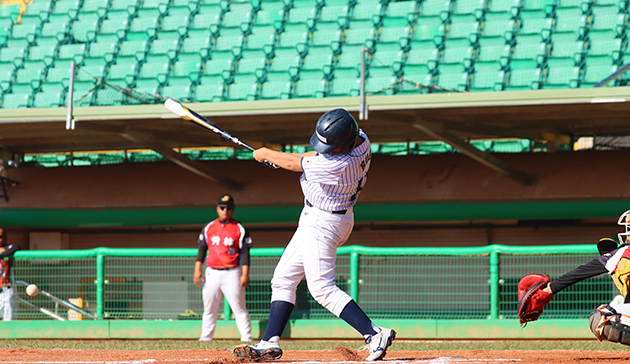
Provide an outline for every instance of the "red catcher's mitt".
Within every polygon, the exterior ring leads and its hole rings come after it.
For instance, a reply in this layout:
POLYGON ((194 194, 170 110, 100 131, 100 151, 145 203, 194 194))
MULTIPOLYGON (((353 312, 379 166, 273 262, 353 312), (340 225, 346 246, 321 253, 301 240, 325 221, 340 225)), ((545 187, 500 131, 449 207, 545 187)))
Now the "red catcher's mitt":
POLYGON ((520 279, 518 286, 519 295, 518 314, 521 324, 526 324, 527 322, 537 320, 542 313, 543 309, 550 301, 553 298, 554 294, 549 294, 543 291, 547 286, 550 281, 549 276, 538 274, 530 274, 520 279))

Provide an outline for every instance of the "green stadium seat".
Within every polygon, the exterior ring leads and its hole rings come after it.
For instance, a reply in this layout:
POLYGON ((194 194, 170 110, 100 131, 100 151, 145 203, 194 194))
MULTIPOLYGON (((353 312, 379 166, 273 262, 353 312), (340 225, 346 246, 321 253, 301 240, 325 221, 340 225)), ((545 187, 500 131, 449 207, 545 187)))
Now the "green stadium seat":
POLYGON ((137 79, 134 84, 129 86, 133 87, 135 91, 143 92, 148 94, 153 95, 159 94, 159 90, 161 85, 160 81, 156 78, 151 79, 137 79))
POLYGON ((245 74, 237 73, 232 77, 231 82, 228 87, 226 101, 236 101, 247 100, 249 101, 257 99, 258 88, 258 84, 257 82, 258 78, 255 74, 251 73, 245 74))
POLYGON ((75 81, 73 88, 73 104, 77 102, 80 99, 85 97, 85 99, 91 99, 95 92, 95 83, 92 81, 75 81))
POLYGON ((508 81, 503 90, 524 90, 539 89, 540 85, 541 71, 538 65, 537 61, 530 59, 516 60, 512 59, 510 63, 510 71, 508 77, 508 81))
POLYGON ((88 52, 88 56, 93 57, 103 57, 107 54, 114 54, 117 52, 118 48, 119 37, 114 34, 97 34, 94 42, 90 43, 88 52))
POLYGON ((224 13, 222 21, 222 26, 229 27, 240 27, 242 23, 250 24, 252 19, 252 15, 253 9, 251 1, 241 2, 236 2, 230 1, 230 3, 228 11, 224 13))
POLYGON ((459 14, 457 15, 466 14, 470 14, 481 15, 485 9, 486 5, 485 4, 485 0, 457 0, 455 3, 453 14, 459 14))
MULTIPOLYGON (((7 18, 0 18, 0 37, 5 38, 11 35, 11 30, 13 26, 13 22, 11 19, 7 18)), ((0 41, 0 45, 4 43, 4 41, 0 41)))
POLYGON ((218 27, 218 38, 215 32, 215 40, 214 49, 219 50, 230 50, 235 47, 241 47, 244 38, 243 33, 240 27, 218 27))
POLYGON ((112 65, 109 70, 107 80, 124 80, 126 76, 134 76, 137 66, 137 61, 135 56, 116 56, 116 63, 112 65))
POLYGON ((166 6, 171 2, 168 0, 143 0, 142 2, 141 9, 157 8, 161 8, 166 6))
POLYGON ((490 61, 486 62, 476 62, 471 84, 469 91, 474 92, 481 92, 498 91, 502 90, 504 82, 505 73, 500 62, 494 61, 490 61))
POLYGON ((23 61, 21 68, 16 71, 16 75, 15 80, 16 83, 26 84, 32 81, 39 81, 43 79, 44 73, 47 66, 43 61, 23 61))
POLYGON ((94 58, 84 58, 82 63, 77 73, 77 80, 81 81, 85 81, 92 80, 96 77, 103 77, 104 75, 107 62, 103 57, 96 57, 94 58))
POLYGON ((172 51, 176 51, 178 47, 179 43, 180 37, 179 33, 175 31, 161 31, 157 33, 157 38, 151 42, 150 49, 150 54, 166 54, 172 51))
MULTIPOLYGON (((53 57, 58 43, 56 37, 38 37, 36 45, 30 47, 28 57, 29 60, 42 60, 46 57, 53 57)), ((0 59, 2 54, 2 50, 0 50, 0 59)))
POLYGON ((169 56, 162 54, 158 55, 147 55, 144 62, 141 66, 138 77, 143 79, 154 78, 159 75, 163 75, 164 77, 169 73, 170 69, 170 60, 169 56))
MULTIPOLYGON (((260 10, 256 13, 255 18, 255 23, 258 25, 273 25, 277 22, 281 22, 284 20, 285 10, 285 6, 284 2, 280 1, 262 1, 260 10)), ((296 10, 294 16, 295 22, 300 22, 297 21, 299 10, 296 10)))
POLYGON ((586 16, 582 14, 582 9, 579 7, 572 7, 570 8, 560 8, 556 9, 555 14, 555 22, 554 31, 560 32, 571 31, 580 33, 581 28, 586 27, 586 16))
POLYGON ((291 94, 291 90, 292 78, 289 72, 285 71, 279 71, 275 72, 267 72, 265 75, 265 80, 261 87, 260 99, 288 99, 291 94))
POLYGON ((57 2, 52 0, 37 0, 39 1, 34 1, 29 4, 22 16, 38 16, 42 13, 49 14, 52 7, 52 3, 57 2))
POLYGON ((266 46, 270 46, 274 45, 276 38, 276 29, 271 25, 255 25, 251 27, 251 32, 247 38, 247 48, 254 49, 262 49, 266 46))
POLYGON ((510 56, 511 46, 504 41, 506 40, 502 37, 482 37, 478 39, 479 48, 478 49, 477 60, 483 62, 487 62, 496 61, 510 56))
POLYGON ((348 17, 349 7, 346 1, 344 4, 338 3, 331 5, 327 4, 321 8, 320 12, 319 21, 324 22, 337 22, 340 17, 344 19, 348 17))
POLYGON ((514 8, 519 9, 522 5, 522 0, 491 0, 488 9, 489 12, 512 12, 514 8))
POLYGON ((224 88, 224 82, 223 78, 219 75, 205 75, 200 77, 200 83, 195 88, 194 92, 196 101, 217 101, 222 100, 223 96, 224 88))
POLYGON ((618 27, 622 27, 626 23, 627 13, 623 12, 619 12, 619 5, 608 5, 598 6, 596 5, 592 7, 592 19, 591 30, 602 30, 617 29, 618 27))
POLYGON ((90 34, 96 32, 100 16, 97 12, 80 12, 77 19, 72 23, 71 28, 71 33, 74 39, 79 42, 87 43, 91 41, 90 34))
POLYGON ((315 19, 317 16, 318 5, 316 0, 293 0, 293 6, 288 13, 287 20, 288 23, 306 23, 310 19, 315 19))
MULTIPOLYGON (((158 21, 161 15, 160 9, 140 9, 136 12, 136 16, 131 20, 131 24, 129 30, 131 32, 140 32, 145 31, 148 29, 156 29, 159 25, 158 21)), ((167 9, 161 8, 164 12, 167 9)))
POLYGON ((539 10, 534 10, 530 11, 520 11, 520 25, 519 34, 540 34, 542 30, 551 30, 553 26, 553 18, 546 17, 545 11, 539 10))
POLYGON ((514 31, 514 26, 515 22, 512 18, 512 14, 507 12, 497 12, 495 13, 486 13, 484 20, 481 24, 481 32, 482 36, 487 37, 492 37, 499 36, 504 37, 511 38, 514 31))
MULTIPOLYGON (((110 0, 92 0, 86 1, 84 0, 83 5, 80 11, 83 12, 95 12, 100 9, 108 9, 109 1, 110 0)), ((29 7, 32 6, 31 4, 29 7)))
POLYGON ((395 72, 391 67, 370 67, 368 75, 365 82, 365 91, 367 94, 388 95, 393 95, 398 78, 396 77, 395 72))
POLYGON ((402 68, 403 74, 403 78, 406 82, 401 83, 399 92, 406 93, 417 93, 420 86, 427 86, 432 84, 433 73, 426 64, 405 64, 402 68))
POLYGON ((619 52, 621 49, 623 43, 622 39, 616 37, 616 32, 612 30, 595 30, 588 33, 588 40, 589 44, 588 55, 594 56, 601 55, 611 55, 615 52, 619 52))
POLYGON ((195 14, 190 25, 194 29, 201 29, 208 28, 214 25, 219 25, 221 20, 221 15, 223 10, 221 6, 217 4, 205 4, 199 6, 198 13, 195 14))
POLYGON ((52 67, 48 68, 45 81, 51 83, 56 83, 61 82, 64 80, 68 81, 70 78, 70 67, 72 60, 56 60, 52 67))
POLYGON ((442 63, 461 63, 468 59, 472 59, 473 55, 473 48, 471 44, 469 39, 463 38, 458 38, 454 39, 446 39, 444 42, 445 49, 442 58, 442 63))
POLYGON ((25 38, 29 34, 36 34, 42 22, 42 21, 39 15, 29 16, 23 15, 21 18, 21 22, 13 25, 11 36, 14 38, 25 38))
POLYGON ((382 26, 379 32, 379 42, 397 42, 402 39, 408 40, 410 36, 410 27, 408 23, 407 18, 403 17, 387 17, 383 19, 382 26))
MULTIPOLYGON (((618 70, 618 66, 614 62, 613 56, 590 56, 585 58, 584 75, 579 87, 581 88, 590 87, 603 80, 618 70)), ((609 86, 613 86, 615 82, 611 82, 606 85, 609 86)))
POLYGON ((426 64, 431 61, 437 62, 440 55, 439 50, 435 43, 429 40, 421 41, 416 40, 409 43, 410 47, 407 55, 407 59, 406 64, 415 65, 422 64, 426 64))
POLYGON ((52 9, 51 14, 67 14, 73 11, 76 12, 78 11, 81 5, 81 1, 77 0, 54 0, 54 6, 52 9))
POLYGON ((557 0, 556 5, 557 7, 561 7, 565 8, 570 7, 581 7, 583 3, 587 4, 591 1, 589 0, 557 0))
POLYGON ((536 59, 542 56, 546 56, 548 52, 548 44, 545 42, 540 34, 520 34, 515 36, 515 47, 512 55, 512 59, 536 59))
POLYGON ((279 47, 289 47, 294 46, 298 44, 304 44, 308 42, 309 32, 309 26, 303 23, 298 24, 285 24, 284 29, 280 35, 277 45, 279 47))
POLYGON ((468 73, 465 68, 463 64, 441 64, 439 67, 439 74, 437 80, 435 84, 443 88, 456 90, 461 91, 467 90, 468 82, 468 73))
POLYGON ((333 78, 329 94, 327 96, 339 97, 352 96, 359 96, 360 83, 359 72, 357 68, 335 68, 333 72, 333 78))
POLYGON ((382 4, 380 0, 359 0, 354 6, 351 11, 351 15, 352 19, 364 19, 369 20, 375 16, 381 15, 383 10, 382 4))
MULTIPOLYGON (((361 50, 366 48, 365 45, 359 44, 347 44, 342 47, 341 55, 340 53, 339 57, 337 67, 344 68, 356 68, 360 67, 361 61, 361 50)), ((366 56, 367 59, 367 53, 366 56)))
POLYGON ((321 69, 316 70, 302 70, 299 74, 299 79, 297 80, 292 98, 322 98, 326 91, 326 81, 325 76, 321 69))
MULTIPOLYGON (((271 63, 269 67, 269 71, 285 71, 290 69, 299 67, 301 57, 300 53, 297 49, 297 47, 288 47, 286 48, 275 48, 273 52, 273 58, 271 59, 271 63)), ((329 60, 327 64, 329 65, 332 58, 332 51, 328 47, 329 55, 329 60)), ((325 52, 327 49, 321 49, 320 52, 325 52)))
POLYGON ((479 23, 474 15, 452 15, 450 18, 452 22, 448 26, 448 38, 465 38, 479 33, 479 23))
POLYGON ((0 62, 12 62, 16 59, 21 59, 24 57, 29 45, 27 40, 23 38, 17 39, 10 38, 6 40, 5 47, 0 48, 0 62))
POLYGON ((240 55, 240 59, 237 65, 237 72, 242 73, 255 73, 259 69, 263 70, 266 68, 267 58, 267 54, 263 50, 257 49, 252 50, 243 50, 240 55))
POLYGON ((126 10, 109 10, 105 19, 102 21, 100 29, 98 33, 105 34, 114 34, 118 31, 122 29, 126 29, 128 25, 129 21, 129 15, 126 10))
POLYGON ((580 77, 580 67, 576 66, 573 58, 550 58, 547 62, 546 77, 543 77, 543 81, 542 88, 547 89, 566 88, 577 87, 580 77))
POLYGON ((312 33, 313 35, 311 40, 313 45, 318 46, 326 46, 331 44, 331 42, 335 42, 340 40, 342 33, 342 31, 337 22, 317 22, 315 26, 316 30, 312 33))
POLYGON ((212 41, 213 37, 212 32, 208 29, 190 29, 186 34, 181 47, 180 51, 186 53, 190 53, 197 52, 202 49, 210 49, 212 46, 212 41))
POLYGON ((603 5, 601 6, 608 5, 613 5, 621 7, 619 8, 623 8, 628 4, 625 4, 623 0, 598 0, 596 5, 603 5))
POLYGON ((175 31, 181 27, 187 27, 188 24, 191 18, 191 10, 186 6, 180 6, 176 7, 168 7, 166 15, 162 18, 161 31, 175 31))
POLYGON ((572 57, 579 56, 583 53, 584 49, 584 41, 579 40, 579 35, 573 32, 553 32, 552 42, 553 44, 551 49, 550 56, 556 58, 572 57))
POLYGON ((222 72, 231 70, 233 65, 234 58, 234 54, 230 51, 213 51, 209 60, 206 61, 205 65, 205 69, 204 73, 208 75, 213 74, 221 74, 222 72))
POLYGON ((417 23, 414 34, 414 40, 433 40, 438 37, 441 40, 444 36, 445 30, 445 26, 442 20, 439 16, 423 16, 418 18, 417 23))
MULTIPOLYGON (((189 77, 190 75, 199 74, 202 66, 203 59, 199 51, 196 53, 179 53, 174 63, 171 72, 171 76, 179 78, 189 77)), ((196 79, 196 76, 193 78, 196 79)))
POLYGON ((11 62, 0 62, 0 83, 10 82, 12 79, 15 68, 15 65, 11 62))
POLYGON ((443 13, 449 14, 451 10, 451 0, 436 0, 434 1, 423 1, 420 5, 420 14, 422 17, 429 16, 439 16, 443 13))
POLYGON ((418 2, 414 1, 404 0, 406 1, 389 2, 386 9, 386 17, 403 17, 409 19, 415 20, 417 13, 417 6, 418 2))
POLYGON ((26 108, 29 106, 31 98, 30 93, 13 93, 9 94, 4 94, 2 102, 2 109, 9 109, 26 108))
POLYGON ((553 9, 556 0, 523 0, 522 10, 542 10, 546 12, 546 14, 550 14, 553 9))
POLYGON ((64 86, 60 83, 45 83, 41 85, 41 90, 34 95, 33 107, 40 108, 55 108, 60 106, 62 101, 62 95, 64 90, 64 86))
POLYGON ((190 100, 190 95, 192 87, 190 79, 186 77, 171 77, 168 81, 168 85, 163 87, 161 93, 163 96, 175 99, 182 100, 190 100))
POLYGON ((66 34, 71 20, 68 14, 51 14, 48 18, 46 23, 43 24, 40 32, 40 36, 48 37, 55 36, 59 33, 66 34))
POLYGON ((403 51, 400 45, 400 43, 396 42, 384 43, 386 42, 380 42, 375 45, 373 52, 373 60, 372 64, 375 65, 390 67, 396 63, 400 63, 402 61, 403 51))
POLYGON ((61 59, 65 60, 70 59, 80 60, 84 56, 86 48, 86 44, 65 44, 60 46, 59 47, 58 52, 57 59, 61 59))
POLYGON ((145 52, 150 38, 149 34, 146 32, 129 32, 121 43, 120 48, 117 55, 126 56, 130 56, 134 55, 139 52, 145 52))
POLYGON ((327 45, 323 45, 319 46, 312 46, 308 48, 308 53, 304 56, 304 60, 302 65, 302 69, 309 70, 321 70, 325 67, 331 65, 334 56, 334 52, 331 46, 327 45))
POLYGON ((125 10, 125 11, 129 8, 135 9, 137 7, 138 3, 141 0, 112 0, 109 9, 114 11, 125 10))
POLYGON ((374 39, 375 31, 374 27, 374 23, 370 20, 351 20, 346 31, 345 40, 345 44, 362 44, 366 42, 374 39))

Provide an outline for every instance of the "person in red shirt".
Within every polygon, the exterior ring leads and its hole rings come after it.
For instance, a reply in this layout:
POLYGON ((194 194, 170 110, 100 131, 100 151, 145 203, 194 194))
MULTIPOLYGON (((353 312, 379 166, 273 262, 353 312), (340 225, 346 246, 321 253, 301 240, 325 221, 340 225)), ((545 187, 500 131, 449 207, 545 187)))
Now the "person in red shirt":
POLYGON ((5 321, 12 321, 13 313, 15 306, 15 302, 14 291, 11 285, 12 281, 11 277, 12 261, 13 254, 21 248, 17 244, 9 245, 6 244, 6 232, 0 227, 0 316, 5 321))
POLYGON ((234 198, 226 193, 219 198, 216 210, 219 217, 206 225, 199 236, 199 249, 195 264, 194 277, 194 284, 199 287, 203 281, 203 292, 204 311, 202 319, 202 333, 199 341, 209 341, 213 339, 218 310, 223 293, 234 313, 236 323, 241 335, 241 341, 251 341, 251 325, 249 312, 246 307, 245 290, 249 285, 250 281, 249 275, 250 261, 249 251, 252 245, 251 237, 243 225, 232 218, 234 210, 234 198), (202 266, 206 257, 206 272, 202 275, 202 266))

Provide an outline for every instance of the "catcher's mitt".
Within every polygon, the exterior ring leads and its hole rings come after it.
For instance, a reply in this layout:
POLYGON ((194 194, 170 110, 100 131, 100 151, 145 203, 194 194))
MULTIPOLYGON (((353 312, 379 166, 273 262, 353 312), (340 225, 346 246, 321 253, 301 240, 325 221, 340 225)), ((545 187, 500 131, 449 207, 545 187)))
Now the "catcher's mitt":
POLYGON ((537 320, 542 313, 544 306, 548 304, 555 294, 549 294, 543 291, 547 286, 550 281, 549 276, 538 274, 530 274, 520 279, 518 286, 519 295, 518 314, 521 324, 526 324, 527 322, 537 320))

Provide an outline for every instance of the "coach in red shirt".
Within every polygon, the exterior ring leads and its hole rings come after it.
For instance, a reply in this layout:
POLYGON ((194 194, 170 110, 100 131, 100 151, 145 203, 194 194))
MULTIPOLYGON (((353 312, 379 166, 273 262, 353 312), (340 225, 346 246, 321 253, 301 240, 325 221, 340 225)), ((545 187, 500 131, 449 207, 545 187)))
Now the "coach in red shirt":
POLYGON ((212 341, 216 324, 218 309, 224 294, 234 314, 236 323, 241 335, 241 341, 251 341, 251 330, 250 315, 246 308, 245 291, 250 282, 249 274, 250 262, 249 251, 252 245, 251 237, 243 225, 232 218, 234 207, 234 198, 226 193, 219 198, 216 210, 219 217, 206 225, 199 236, 199 249, 195 264, 194 283, 199 287, 203 281, 203 293, 204 311, 202 321, 202 333, 199 341, 212 341), (202 265, 207 256, 205 278, 202 272, 202 265))

